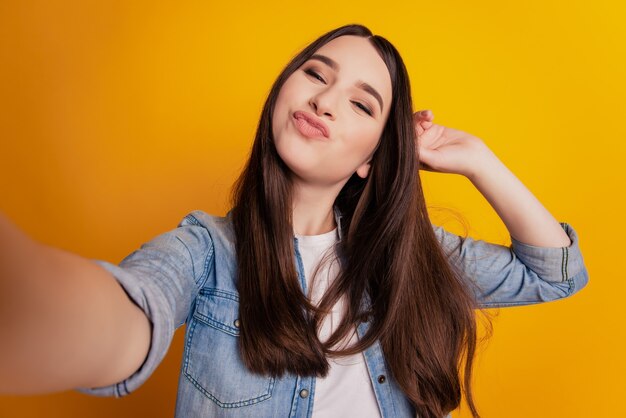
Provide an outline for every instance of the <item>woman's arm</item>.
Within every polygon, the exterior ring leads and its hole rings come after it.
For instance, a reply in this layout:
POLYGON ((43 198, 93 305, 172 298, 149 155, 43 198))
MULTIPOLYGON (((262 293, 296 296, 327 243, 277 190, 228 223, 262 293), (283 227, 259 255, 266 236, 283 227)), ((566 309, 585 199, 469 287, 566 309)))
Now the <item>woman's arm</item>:
POLYGON ((495 210, 506 226, 511 236, 515 239, 526 244, 541 247, 565 247, 570 245, 571 241, 559 223, 538 200, 506 166, 491 152, 485 152, 484 156, 477 161, 474 172, 468 175, 469 179, 495 210))
POLYGON ((32 394, 62 391, 82 386, 99 386, 120 381, 138 369, 146 357, 150 342, 150 324, 145 314, 132 302, 112 275, 92 261, 62 250, 37 243, 21 231, 0 213, 0 394, 32 394))
POLYGON ((570 245, 571 241, 559 223, 536 198, 479 138, 462 131, 434 124, 432 121, 434 116, 429 109, 414 114, 418 142, 418 154, 423 170, 460 174, 467 177, 487 200, 505 224, 512 238, 529 245, 541 247, 565 247, 570 245))
POLYGON ((508 228, 513 243, 509 246, 495 244, 469 237, 461 237, 434 225, 435 234, 449 259, 472 284, 480 307, 520 306, 550 301, 568 297, 582 289, 588 283, 588 274, 580 251, 577 234, 571 225, 557 222, 552 216, 530 192, 498 159, 480 139, 464 132, 432 123, 432 112, 415 113, 418 153, 422 170, 462 174, 470 180, 490 203, 508 228))

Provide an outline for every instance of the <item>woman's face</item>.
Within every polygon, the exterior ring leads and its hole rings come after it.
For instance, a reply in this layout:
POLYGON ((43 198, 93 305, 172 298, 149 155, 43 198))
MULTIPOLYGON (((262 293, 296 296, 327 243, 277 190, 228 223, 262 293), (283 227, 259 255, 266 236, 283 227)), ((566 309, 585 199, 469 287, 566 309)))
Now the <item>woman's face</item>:
POLYGON ((356 36, 347 35, 336 38, 317 50, 315 54, 288 78, 280 90, 273 113, 272 128, 275 145, 279 156, 300 180, 322 186, 330 186, 347 181, 355 172, 365 179, 369 170, 369 161, 376 147, 388 117, 391 100, 391 79, 386 65, 368 39, 356 36))

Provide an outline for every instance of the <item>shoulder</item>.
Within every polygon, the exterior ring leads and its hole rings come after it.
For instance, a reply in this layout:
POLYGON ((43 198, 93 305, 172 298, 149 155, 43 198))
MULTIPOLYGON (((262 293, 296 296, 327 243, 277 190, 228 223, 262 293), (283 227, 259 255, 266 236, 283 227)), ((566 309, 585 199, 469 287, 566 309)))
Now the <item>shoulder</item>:
POLYGON ((234 289, 234 280, 236 269, 236 257, 235 238, 230 211, 224 216, 213 215, 200 210, 195 210, 188 213, 179 224, 179 230, 184 230, 185 237, 183 239, 194 259, 203 264, 195 268, 213 272, 216 276, 209 280, 205 285, 228 289, 234 289), (200 258, 197 256, 201 252, 200 258))
POLYGON ((192 230, 196 229, 201 230, 203 234, 208 234, 208 238, 213 242, 218 242, 225 243, 234 241, 234 232, 230 215, 230 211, 224 216, 213 215, 201 210, 193 210, 186 215, 179 223, 178 227, 192 230))
POLYGON ((218 224, 223 223, 228 218, 230 213, 223 217, 216 215, 210 214, 202 210, 193 210, 185 215, 181 221, 179 226, 190 225, 200 226, 202 227, 209 228, 218 226, 218 224))

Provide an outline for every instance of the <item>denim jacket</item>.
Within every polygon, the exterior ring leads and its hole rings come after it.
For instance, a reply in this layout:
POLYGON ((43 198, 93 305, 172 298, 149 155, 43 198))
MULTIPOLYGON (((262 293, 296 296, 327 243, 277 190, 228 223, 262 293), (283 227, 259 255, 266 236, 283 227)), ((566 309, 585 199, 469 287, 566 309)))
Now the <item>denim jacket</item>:
MULTIPOLYGON (((177 418, 208 417, 311 417, 315 395, 316 377, 287 374, 282 377, 264 376, 250 373, 241 361, 238 350, 239 322, 239 299, 236 287, 236 253, 230 212, 224 217, 213 216, 198 210, 190 213, 172 230, 157 236, 129 255, 117 265, 105 261, 95 260, 116 278, 129 296, 147 315, 152 325, 151 344, 146 360, 134 374, 119 383, 99 388, 77 388, 79 392, 99 396, 123 397, 134 391, 146 381, 165 356, 176 329, 186 323, 184 352, 180 371, 175 413, 177 418)), ((499 307, 535 304, 565 298, 579 291, 588 281, 588 273, 584 264, 575 230, 566 223, 559 223, 573 242, 568 247, 536 247, 513 239, 510 247, 457 236, 433 224, 435 234, 451 262, 476 284, 476 294, 481 307, 499 307)), ((415 417, 415 411, 390 374, 380 344, 376 342, 363 353, 382 418, 415 417)), ((298 247, 298 239, 294 236, 296 266, 301 284, 305 290, 304 270, 298 247)), ((363 321, 356 329, 361 337, 366 331, 369 324, 363 321)), ((335 208, 335 218, 341 238, 341 215, 335 208)))

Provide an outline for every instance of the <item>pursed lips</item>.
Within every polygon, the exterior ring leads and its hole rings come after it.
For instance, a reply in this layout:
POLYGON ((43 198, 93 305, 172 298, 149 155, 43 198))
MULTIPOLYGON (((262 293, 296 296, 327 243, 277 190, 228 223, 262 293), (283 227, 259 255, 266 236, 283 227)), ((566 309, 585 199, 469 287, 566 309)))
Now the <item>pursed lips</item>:
POLYGON ((292 115, 296 119, 302 119, 312 126, 320 130, 324 137, 329 138, 330 136, 329 128, 327 126, 323 121, 314 115, 303 111, 297 111, 292 115))

